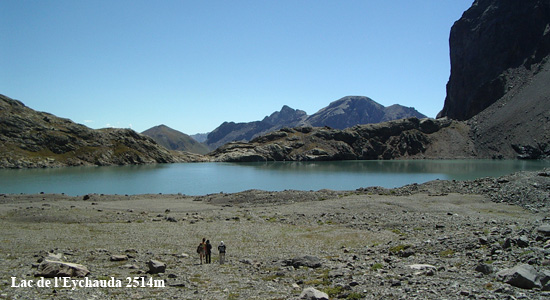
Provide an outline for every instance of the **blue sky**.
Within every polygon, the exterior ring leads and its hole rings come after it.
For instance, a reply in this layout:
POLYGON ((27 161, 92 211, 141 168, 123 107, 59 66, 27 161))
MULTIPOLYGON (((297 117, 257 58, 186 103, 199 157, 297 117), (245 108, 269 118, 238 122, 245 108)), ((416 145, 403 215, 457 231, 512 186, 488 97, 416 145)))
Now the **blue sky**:
POLYGON ((450 74, 448 39, 451 26, 472 5, 473 0, 438 0, 338 1, 308 0, 192 1, 34 0, 0 0, 0 93, 21 101, 31 108, 64 117, 93 128, 111 127, 130 128, 140 132, 157 125, 163 124, 188 134, 211 131, 225 121, 245 122, 259 120, 286 105, 312 114, 336 100, 347 95, 367 96, 384 105, 400 104, 413 107, 432 118, 442 109, 445 96, 445 86, 450 74))

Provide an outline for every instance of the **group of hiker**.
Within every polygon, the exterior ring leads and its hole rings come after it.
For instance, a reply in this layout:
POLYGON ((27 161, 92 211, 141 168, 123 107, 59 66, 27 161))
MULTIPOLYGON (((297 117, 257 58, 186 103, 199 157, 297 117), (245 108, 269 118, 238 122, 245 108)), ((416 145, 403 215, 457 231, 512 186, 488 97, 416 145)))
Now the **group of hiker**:
MULTIPOLYGON (((212 245, 211 245, 210 241, 203 238, 201 243, 199 244, 197 248, 197 252, 199 255, 200 260, 200 264, 202 264, 204 259, 206 264, 210 264, 211 262, 212 245)), ((226 247, 223 241, 222 240, 219 246, 218 245, 219 259, 219 263, 223 265, 225 261, 225 257, 226 247)))

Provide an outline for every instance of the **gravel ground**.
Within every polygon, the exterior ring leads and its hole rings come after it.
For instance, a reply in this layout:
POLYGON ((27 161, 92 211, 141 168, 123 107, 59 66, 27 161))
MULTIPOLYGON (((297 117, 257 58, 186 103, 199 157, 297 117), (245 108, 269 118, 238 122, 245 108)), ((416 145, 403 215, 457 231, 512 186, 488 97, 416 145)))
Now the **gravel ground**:
MULTIPOLYGON (((88 195, 84 197, 71 197, 63 195, 0 195, 0 299, 296 299, 305 288, 312 287, 324 292, 334 299, 547 299, 550 295, 543 284, 533 288, 520 288, 499 279, 498 272, 522 264, 529 264, 541 273, 550 270, 550 241, 541 228, 550 224, 548 205, 550 189, 550 170, 545 171, 518 173, 498 178, 486 178, 473 181, 438 181, 392 189, 372 187, 349 191, 328 191, 306 192, 294 191, 272 192, 252 190, 234 194, 214 194, 195 197, 179 195, 88 195), (90 272, 86 278, 97 283, 120 283, 122 287, 38 287, 40 264, 46 260, 57 260, 85 265, 90 272), (226 264, 218 265, 217 250, 213 251, 212 264, 200 264, 195 250, 202 237, 209 239, 215 247, 223 240, 228 248, 226 264), (149 260, 161 261, 167 266, 165 271, 157 273, 148 267, 149 260), (32 279, 31 287, 24 287, 32 279), (125 287, 129 283, 138 287, 125 287)), ((45 278, 53 284, 55 278, 45 278)))

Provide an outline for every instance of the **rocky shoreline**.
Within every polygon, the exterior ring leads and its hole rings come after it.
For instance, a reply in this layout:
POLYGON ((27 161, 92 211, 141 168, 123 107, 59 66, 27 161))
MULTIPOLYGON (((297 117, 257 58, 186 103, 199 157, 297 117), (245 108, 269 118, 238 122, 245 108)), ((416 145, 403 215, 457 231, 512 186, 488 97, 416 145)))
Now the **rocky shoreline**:
POLYGON ((298 298, 315 289, 317 297, 335 299, 543 299, 550 297, 550 217, 548 200, 550 192, 550 169, 537 172, 521 172, 498 178, 487 178, 471 181, 435 181, 392 189, 372 187, 349 191, 324 190, 313 192, 290 191, 274 192, 253 190, 232 194, 213 194, 194 197, 182 195, 89 195, 77 197, 62 195, 0 195, 0 228, 2 239, 0 250, 0 299, 287 299, 298 298), (210 239, 215 247, 223 239, 228 249, 226 265, 217 265, 217 250, 213 256, 213 263, 200 265, 195 250, 202 236, 210 239), (70 279, 82 285, 55 285, 55 280, 70 279), (86 270, 77 270, 56 261, 80 265, 86 270), (50 281, 51 287, 37 287, 37 281, 50 281), (24 287, 32 279, 34 286, 24 287))

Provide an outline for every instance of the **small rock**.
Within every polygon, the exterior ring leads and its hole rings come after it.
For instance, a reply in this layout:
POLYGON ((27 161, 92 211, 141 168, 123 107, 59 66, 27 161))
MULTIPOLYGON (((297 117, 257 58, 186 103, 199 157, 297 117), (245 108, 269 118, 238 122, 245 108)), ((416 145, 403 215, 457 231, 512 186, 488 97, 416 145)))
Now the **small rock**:
POLYGON ((290 259, 292 260, 285 260, 284 263, 287 266, 292 266, 296 268, 301 267, 299 266, 304 266, 312 268, 318 268, 322 266, 322 262, 321 261, 318 257, 306 255, 306 256, 290 259))
POLYGON ((515 239, 516 246, 520 247, 524 248, 529 246, 529 239, 525 236, 521 236, 515 239))
POLYGON ((537 231, 542 234, 546 236, 550 236, 550 224, 544 224, 537 228, 537 231))
POLYGON ((113 255, 110 257, 110 261, 121 261, 128 260, 128 256, 126 255, 113 255))
POLYGON ((409 249, 402 250, 397 253, 398 256, 404 258, 411 257, 409 256, 415 255, 415 251, 411 248, 407 248, 409 249))
POLYGON ((510 238, 506 238, 503 244, 502 243, 502 247, 503 249, 507 249, 511 248, 512 244, 512 242, 510 238))
POLYGON ((185 258, 183 259, 188 258, 190 257, 189 254, 183 253, 179 254, 175 254, 175 257, 180 258, 185 258))
POLYGON ((485 264, 479 264, 475 269, 475 271, 479 272, 483 274, 488 275, 494 272, 492 266, 485 264))
POLYGON ((310 287, 303 290, 299 297, 299 299, 313 300, 329 300, 328 294, 325 293, 318 290, 314 288, 310 287))
POLYGON ((138 269, 138 266, 134 264, 126 264, 124 265, 123 265, 119 268, 128 269, 138 269))
POLYGON ((164 273, 166 269, 166 264, 163 262, 155 260, 150 260, 148 263, 149 270, 148 274, 153 274, 164 273))
POLYGON ((426 264, 412 264, 414 265, 409 265, 409 268, 416 270, 426 270, 431 269, 436 270, 436 267, 432 265, 426 264))

